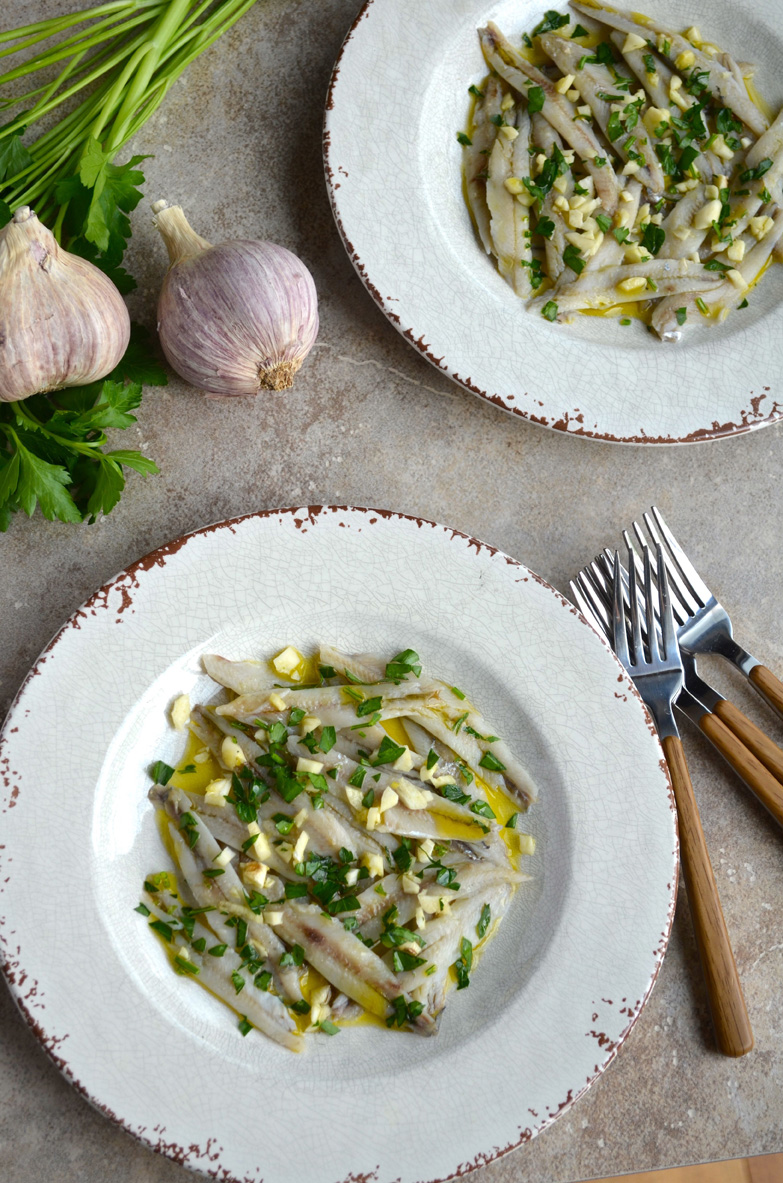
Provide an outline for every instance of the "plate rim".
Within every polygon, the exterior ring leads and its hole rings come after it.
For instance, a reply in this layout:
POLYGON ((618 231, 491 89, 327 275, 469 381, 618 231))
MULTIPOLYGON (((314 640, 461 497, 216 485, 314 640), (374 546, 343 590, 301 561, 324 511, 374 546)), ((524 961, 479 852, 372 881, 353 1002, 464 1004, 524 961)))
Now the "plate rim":
MULTIPOLYGON (((11 771, 4 751, 16 713, 33 678, 67 632, 97 606, 109 611, 109 593, 119 588, 123 593, 123 608, 129 606, 131 598, 124 581, 138 587, 137 573, 165 566, 166 559, 176 554, 192 539, 216 533, 252 519, 261 521, 289 516, 299 529, 306 522, 313 526, 318 515, 345 512, 379 517, 390 523, 399 520, 430 527, 467 542, 469 549, 497 556, 524 573, 547 591, 600 641, 617 668, 623 691, 638 704, 650 733, 657 739, 654 723, 634 683, 604 638, 596 632, 581 612, 555 586, 500 548, 446 524, 399 511, 343 504, 310 504, 256 511, 221 519, 180 535, 146 553, 102 584, 68 616, 36 659, 20 685, 0 728, 0 775, 12 806, 19 794, 19 787, 11 784, 11 771)), ((224 1148, 215 1146, 215 1138, 208 1138, 205 1146, 183 1146, 164 1140, 165 1123, 152 1130, 136 1129, 76 1078, 59 1047, 69 1036, 47 1033, 46 1025, 33 1014, 21 991, 22 984, 40 986, 18 962, 10 963, 5 941, 0 941, 0 971, 18 1010, 39 1045, 66 1080, 88 1104, 146 1148, 193 1171, 212 1174, 219 1168, 225 1183, 248 1183, 220 1164, 219 1155, 224 1148)), ((531 1128, 520 1127, 517 1139, 487 1154, 480 1152, 470 1162, 461 1164, 451 1173, 438 1178, 422 1178, 418 1183, 448 1183, 502 1158, 542 1133, 575 1104, 607 1070, 642 1015, 657 980, 670 942, 679 890, 680 844, 676 803, 668 769, 659 740, 661 770, 665 775, 673 827, 673 864, 666 921, 654 957, 652 972, 643 993, 617 1040, 598 1039, 603 1056, 581 1087, 569 1091, 566 1099, 531 1128)), ((357 1183, 357 1176, 350 1171, 342 1183, 357 1183)), ((0 928, 8 921, 6 916, 0 917, 0 928)))
POLYGON ((477 397, 507 413, 547 429, 583 439, 628 446, 649 445, 660 447, 690 445, 737 437, 783 421, 783 402, 773 398, 772 408, 767 415, 759 415, 758 404, 770 390, 770 386, 762 386, 762 397, 748 395, 750 407, 742 409, 740 422, 713 423, 682 436, 618 435, 586 429, 580 408, 564 409, 558 418, 551 418, 515 404, 510 406, 499 394, 492 394, 454 372, 444 357, 436 357, 425 340, 425 332, 418 335, 415 327, 404 328, 399 316, 374 283, 365 263, 349 238, 340 209, 337 191, 341 185, 337 177, 340 163, 332 159, 333 152, 331 118, 343 59, 363 20, 368 17, 375 0, 364 0, 342 43, 330 76, 325 105, 322 135, 322 150, 327 193, 335 224, 349 258, 364 287, 392 325, 435 369, 477 397))

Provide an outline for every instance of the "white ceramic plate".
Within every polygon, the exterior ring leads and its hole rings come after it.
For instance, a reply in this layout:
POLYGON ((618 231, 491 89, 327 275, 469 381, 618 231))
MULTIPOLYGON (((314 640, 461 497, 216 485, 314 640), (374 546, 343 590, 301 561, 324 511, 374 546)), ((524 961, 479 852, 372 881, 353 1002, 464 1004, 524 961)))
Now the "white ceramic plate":
MULTIPOLYGON (((335 218, 352 260, 367 288, 397 329, 439 369, 483 398, 536 423, 586 437, 628 443, 682 443, 718 438, 772 423, 783 416, 781 353, 783 267, 773 268, 750 297, 750 308, 732 314, 723 327, 691 327, 682 345, 662 344, 637 323, 625 328, 616 320, 580 316, 571 326, 554 325, 528 313, 478 245, 461 191, 461 151, 454 134, 466 125, 469 83, 479 83, 487 74, 475 30, 493 19, 509 36, 532 30, 546 8, 566 9, 552 0, 366 0, 335 66, 327 104, 324 147, 326 172, 335 218)), ((642 9, 679 29, 692 22, 739 59, 758 63, 757 86, 777 111, 783 102, 781 0, 647 0, 642 9)))
POLYGON ((210 527, 155 552, 102 588, 67 623, 32 670, 7 719, 0 754, 5 790, 0 872, 0 933, 8 982, 32 1029, 71 1082, 102 1111, 156 1150, 224 1179, 274 1183, 441 1179, 489 1161, 550 1124, 602 1072, 638 1015, 660 967, 670 928, 676 884, 676 826, 668 782, 647 714, 613 656, 575 610, 547 584, 504 554, 441 526, 388 513, 344 508, 308 509, 255 515, 210 527), (468 990, 452 995, 435 1039, 362 1027, 315 1039, 305 1055, 294 1057, 254 1032, 243 1040, 229 1011, 193 983, 174 975, 135 907, 144 875, 169 865, 146 796, 150 761, 179 758, 183 739, 166 725, 166 706, 184 690, 196 701, 210 691, 198 659, 205 650, 232 656, 269 654, 290 641, 305 650, 324 637, 346 650, 394 651, 414 646, 432 673, 464 687, 527 762, 540 787, 540 801, 524 821, 539 843, 528 865, 535 880, 521 889, 468 990))

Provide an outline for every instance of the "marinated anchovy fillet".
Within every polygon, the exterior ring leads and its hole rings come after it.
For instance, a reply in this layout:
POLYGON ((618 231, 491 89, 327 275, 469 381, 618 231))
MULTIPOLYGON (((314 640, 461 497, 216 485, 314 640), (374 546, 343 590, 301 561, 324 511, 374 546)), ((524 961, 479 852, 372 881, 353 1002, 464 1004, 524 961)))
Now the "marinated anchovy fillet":
MULTIPOLYGON (((175 770, 159 759, 152 767, 149 798, 163 817, 162 829, 178 870, 148 876, 137 909, 163 944, 176 972, 207 988, 239 1014, 238 1029, 244 1037, 254 1027, 288 1050, 302 1050, 305 1031, 335 1035, 342 1025, 366 1014, 387 1027, 435 1035, 450 987, 465 988, 486 942, 526 876, 518 866, 521 857, 533 852, 535 840, 518 829, 518 820, 536 794, 525 767, 458 687, 423 676, 419 656, 408 648, 387 661, 373 654, 350 655, 326 645, 309 661, 290 646, 269 663, 204 656, 204 666, 219 686, 237 696, 216 706, 195 706, 190 713, 192 761, 175 770), (201 767, 198 791, 181 787, 201 767)), ((500 109, 517 135, 503 137, 513 162, 517 140, 527 154, 535 129, 526 111, 501 100, 500 109)), ((528 220, 513 210, 505 231, 515 239, 528 220)), ((533 280, 536 268, 521 268, 533 280)))
MULTIPOLYGON (((464 148, 465 190, 481 244, 531 313, 553 323, 571 322, 578 313, 640 319, 664 341, 678 341, 689 324, 720 324, 734 307, 746 308, 761 271, 750 276, 746 259, 783 260, 783 250, 773 228, 783 197, 783 112, 771 125, 749 86, 755 68, 705 41, 694 26, 682 35, 639 13, 621 11, 598 0, 573 0, 572 6, 583 25, 578 33, 570 14, 550 12, 530 34, 509 38, 492 22, 477 31, 489 76, 468 88, 475 98, 467 129, 456 136, 464 148), (768 249, 758 249, 769 234, 768 249)), ((441 702, 425 701, 409 713, 419 721, 441 702)), ((454 755, 471 766, 464 744, 454 755)), ((514 774, 503 779, 513 788, 514 774)))

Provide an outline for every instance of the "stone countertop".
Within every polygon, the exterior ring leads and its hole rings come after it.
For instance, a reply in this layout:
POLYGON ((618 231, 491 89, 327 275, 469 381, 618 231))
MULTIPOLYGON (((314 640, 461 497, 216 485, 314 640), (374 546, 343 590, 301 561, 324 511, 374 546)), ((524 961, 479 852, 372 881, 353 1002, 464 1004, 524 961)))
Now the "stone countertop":
MULTIPOLYGON (((29 667, 60 624, 95 588, 142 554, 204 523, 256 510, 306 503, 345 503, 393 509, 446 523, 515 555, 563 591, 576 570, 652 502, 659 505, 738 622, 742 643, 783 673, 779 599, 783 576, 780 536, 783 430, 774 427, 725 441, 680 448, 620 447, 553 433, 504 414, 451 383, 404 342, 369 298, 346 256, 329 211, 321 160, 322 105, 332 65, 358 0, 263 0, 186 73, 132 147, 155 157, 145 163, 147 198, 179 201, 207 238, 268 237, 297 251, 313 272, 320 296, 321 332, 292 393, 237 402, 209 401, 177 381, 147 392, 136 426, 123 433, 123 447, 140 447, 160 463, 161 476, 144 480, 131 475, 123 500, 108 518, 82 528, 19 517, 0 541, 0 717, 29 667)), ((611 1067, 571 1111, 533 1142, 475 1173, 476 1183, 550 1183, 783 1150, 783 1062, 780 984, 783 965, 781 832, 691 728, 684 736, 708 842, 756 1037, 756 1051, 736 1062, 714 1051, 684 890, 680 895, 670 948, 651 1000, 611 1067)), ((5 990, 0 990, 0 1173, 7 1183, 173 1183, 186 1178, 182 1168, 149 1152, 106 1121, 69 1088, 29 1033, 5 990)), ((133 215, 134 240, 127 264, 140 283, 130 300, 133 315, 151 327, 165 257, 145 202, 133 215)), ((738 677, 719 669, 718 682, 782 744, 783 728, 738 677)), ((74 7, 65 0, 7 0, 2 16, 9 26, 74 7)))

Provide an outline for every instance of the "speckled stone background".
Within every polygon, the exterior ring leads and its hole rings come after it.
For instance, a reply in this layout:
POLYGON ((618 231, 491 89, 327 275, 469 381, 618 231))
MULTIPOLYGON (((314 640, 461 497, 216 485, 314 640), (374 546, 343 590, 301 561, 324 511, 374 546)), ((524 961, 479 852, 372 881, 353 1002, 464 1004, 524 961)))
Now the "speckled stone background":
MULTIPOLYGON (((181 202, 200 233, 209 238, 269 237, 296 251, 312 270, 320 296, 322 334, 292 393, 236 403, 209 401, 177 382, 148 392, 136 426, 122 434, 123 446, 138 446, 160 463, 162 475, 144 481, 132 475, 120 507, 94 526, 75 527, 19 518, 0 540, 0 712, 4 712, 29 666, 55 630, 92 590, 144 552, 209 521, 257 509, 327 501, 386 507, 438 520, 499 546, 565 590, 572 573, 650 503, 658 503, 734 616, 741 641, 783 675, 781 505, 783 430, 774 427, 735 439, 687 448, 622 448, 561 436, 510 418, 448 382, 401 339, 368 297, 346 257, 330 215, 321 166, 322 105, 332 65, 358 0, 261 0, 242 22, 185 74, 133 147, 156 158, 146 162, 147 196, 181 202)), ((783 1150, 783 1021, 780 1004, 783 955, 783 834, 690 727, 684 738, 756 1038, 755 1052, 738 1062, 714 1052, 685 896, 681 893, 671 946, 651 1001, 615 1062, 578 1105, 534 1142, 475 1174, 476 1183, 557 1183, 636 1170, 783 1150)), ((0 989, 0 1177, 7 1183, 173 1183, 186 1178, 182 1168, 151 1154, 86 1106, 38 1049, 4 989, 0 989)), ((136 211, 129 266, 140 282, 130 301, 134 315, 151 327, 164 258, 146 203, 136 211)), ((783 744, 783 726, 731 671, 714 670, 719 685, 783 744)), ((5 0, 2 24, 12 26, 75 6, 62 0, 5 0)), ((58 890, 50 852, 42 851, 42 889, 58 890)))

